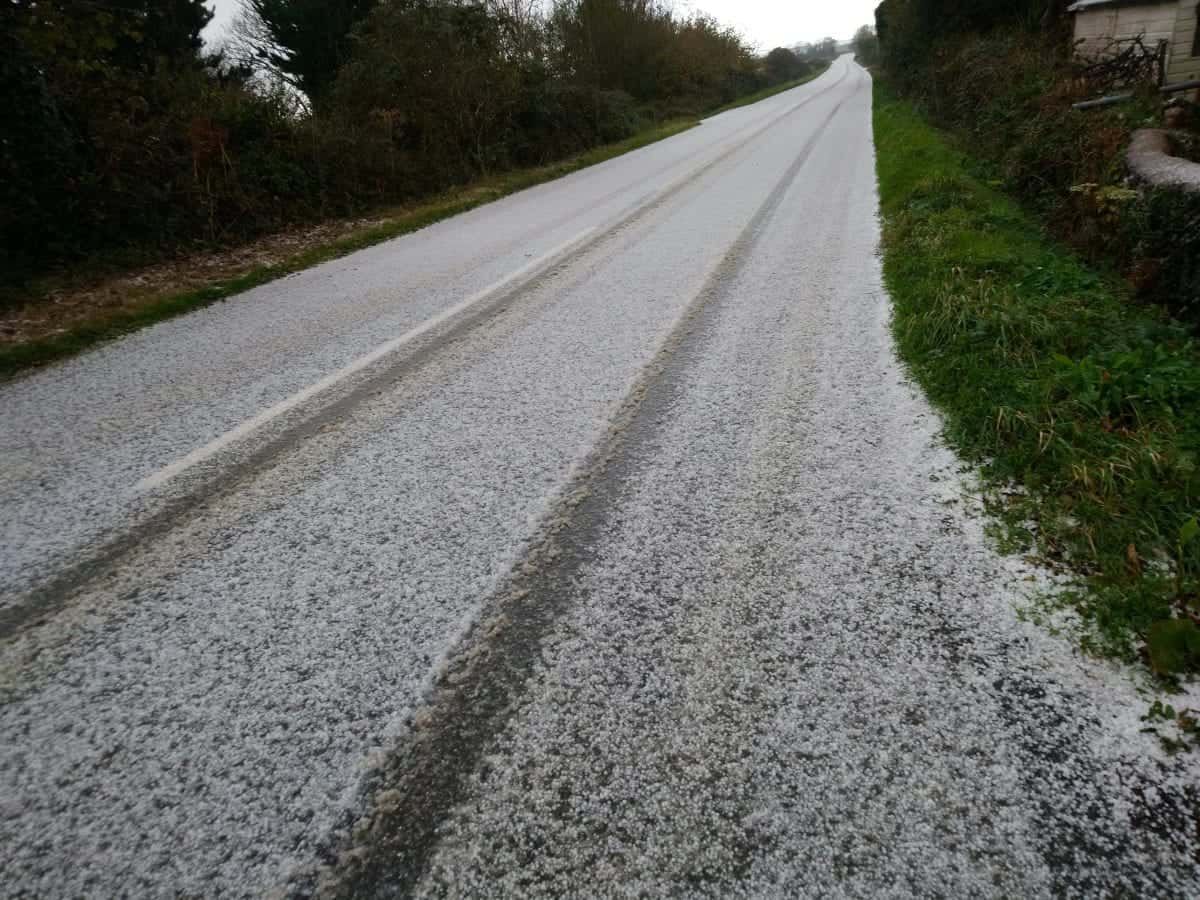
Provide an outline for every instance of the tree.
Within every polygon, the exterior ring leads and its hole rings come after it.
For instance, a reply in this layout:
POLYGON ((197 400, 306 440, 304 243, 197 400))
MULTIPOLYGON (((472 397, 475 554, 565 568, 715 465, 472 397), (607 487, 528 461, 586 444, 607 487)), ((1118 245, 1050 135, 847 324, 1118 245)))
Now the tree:
POLYGON ((674 21, 674 36, 664 57, 664 64, 657 87, 659 97, 697 97, 702 105, 714 105, 727 102, 761 87, 757 62, 735 30, 721 26, 716 20, 698 13, 686 19, 674 21))
POLYGON ((904 77, 922 67, 935 41, 965 34, 982 34, 999 27, 1010 27, 1047 31, 1055 27, 1064 17, 1069 0, 974 0, 970 3, 963 3, 959 0, 882 0, 876 11, 876 26, 881 62, 894 74, 904 77))
POLYGON ((831 37, 826 37, 816 44, 816 54, 819 59, 828 60, 832 60, 838 56, 837 41, 831 37))
POLYGON ((794 52, 802 61, 813 62, 829 61, 837 57, 837 41, 830 36, 818 42, 801 44, 794 48, 794 52))
POLYGON ((794 80, 803 76, 808 70, 808 64, 803 61, 791 50, 780 47, 772 50, 765 58, 764 62, 768 78, 771 82, 776 84, 794 80))
POLYGON ((48 255, 75 252, 89 239, 111 225, 99 196, 112 184, 124 198, 155 187, 151 178, 144 178, 147 158, 164 151, 165 141, 150 138, 145 126, 174 105, 176 82, 203 81, 200 33, 212 16, 201 0, 111 0, 83 3, 72 0, 5 0, 0 5, 0 121, 6 123, 0 141, 0 271, 15 272, 48 255))
POLYGON ((516 43, 511 20, 482 4, 439 0, 390 0, 371 13, 356 34, 353 60, 338 74, 333 93, 337 113, 387 121, 394 144, 458 178, 489 170, 496 161, 519 100, 521 81, 520 60, 512 51, 516 43))
POLYGON ((239 39, 250 47, 250 54, 280 72, 316 104, 333 84, 339 70, 350 57, 351 36, 354 29, 377 6, 378 0, 243 0, 244 13, 239 39))
POLYGON ((873 27, 865 25, 858 29, 853 39, 854 50, 859 63, 865 66, 873 66, 878 62, 879 54, 879 43, 873 27))
POLYGON ((152 55, 175 62, 188 61, 199 56, 203 44, 201 33, 213 16, 203 0, 112 0, 112 8, 127 10, 141 21, 133 27, 140 33, 140 56, 152 55))
POLYGON ((551 28, 560 56, 560 66, 566 75, 576 81, 607 90, 622 90, 639 100, 651 100, 659 95, 668 52, 675 33, 675 25, 670 8, 656 0, 556 0, 551 19, 551 28))
POLYGON ((492 13, 506 22, 510 33, 514 52, 527 61, 543 62, 546 25, 543 0, 487 0, 486 5, 492 13))
POLYGON ((0 6, 0 17, 8 34, 21 33, 33 52, 68 55, 73 62, 87 59, 128 70, 148 71, 165 63, 188 64, 198 60, 202 45, 201 32, 213 16, 203 0, 111 0, 83 3, 66 0, 5 0, 0 6))

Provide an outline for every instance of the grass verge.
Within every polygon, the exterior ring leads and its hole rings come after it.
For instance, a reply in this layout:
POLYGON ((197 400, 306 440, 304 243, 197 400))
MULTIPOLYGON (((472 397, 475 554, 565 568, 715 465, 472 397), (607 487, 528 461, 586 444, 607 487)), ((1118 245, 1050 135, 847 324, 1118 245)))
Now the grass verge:
POLYGON ((884 274, 895 308, 894 328, 901 356, 944 417, 948 442, 983 471, 988 503, 1010 545, 1030 547, 1078 575, 1078 588, 1047 602, 1072 605, 1082 617, 1084 643, 1091 650, 1128 658, 1143 654, 1156 672, 1166 677, 1200 669, 1200 469, 1200 351, 1185 329, 1154 310, 1132 304, 1120 284, 1084 266, 1073 254, 1051 241, 1017 204, 968 172, 978 168, 877 79, 874 119, 884 231, 884 274))
POLYGON ((95 344, 210 304, 296 272, 419 229, 499 199, 526 188, 551 181, 668 138, 697 126, 695 119, 681 119, 663 123, 622 142, 607 145, 543 167, 519 170, 483 179, 387 217, 385 222, 291 256, 276 264, 253 267, 236 276, 195 290, 151 295, 133 309, 104 313, 52 336, 0 348, 0 378, 76 354, 95 344))

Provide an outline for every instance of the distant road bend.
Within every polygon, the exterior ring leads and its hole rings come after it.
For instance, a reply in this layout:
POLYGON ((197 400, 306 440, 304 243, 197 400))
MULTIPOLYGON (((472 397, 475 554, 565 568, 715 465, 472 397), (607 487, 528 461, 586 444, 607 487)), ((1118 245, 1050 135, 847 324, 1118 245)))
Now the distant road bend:
POLYGON ((846 57, 818 80, 655 145, 123 339, 0 387, 0 592, 0 894, 7 896, 1052 896, 1200 896, 1195 761, 1165 756, 1137 721, 1147 707, 1129 679, 1077 658, 1068 644, 1018 620, 1014 607, 1036 573, 990 550, 930 408, 908 383, 893 352, 880 276, 869 75, 846 57))

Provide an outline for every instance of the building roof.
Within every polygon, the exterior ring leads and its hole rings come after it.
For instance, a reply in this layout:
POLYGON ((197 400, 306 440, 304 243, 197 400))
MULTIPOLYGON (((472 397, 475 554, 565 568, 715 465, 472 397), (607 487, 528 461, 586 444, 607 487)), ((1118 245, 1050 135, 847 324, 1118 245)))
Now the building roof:
POLYGON ((1136 5, 1155 5, 1172 2, 1170 0, 1079 0, 1068 7, 1068 12, 1080 12, 1099 7, 1119 5, 1131 6, 1136 5))

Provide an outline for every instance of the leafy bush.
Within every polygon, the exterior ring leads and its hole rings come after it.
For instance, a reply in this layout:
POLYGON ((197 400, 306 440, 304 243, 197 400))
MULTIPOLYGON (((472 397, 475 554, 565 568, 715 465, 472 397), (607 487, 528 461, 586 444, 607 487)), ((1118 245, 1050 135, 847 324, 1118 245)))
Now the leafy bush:
POLYGON ((994 29, 1018 26, 1026 30, 1049 29, 1063 21, 1062 15, 1071 0, 973 0, 969 4, 956 0, 882 0, 876 11, 876 28, 884 65, 905 89, 911 88, 921 83, 940 41, 965 35, 986 35, 994 29))
POLYGON ((82 4, 61 0, 11 0, 0 5, 0 113, 6 125, 0 141, 0 276, 7 292, 23 301, 22 283, 52 268, 97 258, 131 264, 201 244, 235 243, 269 230, 423 196, 488 173, 550 162, 625 138, 666 117, 691 116, 765 87, 769 75, 736 34, 703 16, 680 17, 656 0, 558 0, 546 16, 529 0, 344 0, 252 0, 241 59, 267 61, 280 68, 272 89, 226 58, 199 56, 199 32, 209 17, 202 0, 122 0, 82 4))
POLYGON ((809 62, 802 60, 791 50, 780 47, 769 52, 764 60, 766 75, 771 83, 780 83, 797 79, 807 75, 813 67, 809 62))
POLYGON ((594 146, 623 140, 640 131, 644 123, 633 98, 621 91, 605 91, 583 85, 564 83, 553 80, 541 80, 523 94, 523 105, 516 111, 512 155, 513 161, 520 165, 537 165, 573 154, 594 146))
POLYGON ((1074 101, 1086 98, 1070 59, 1070 42, 1060 29, 1030 29, 1022 25, 1039 21, 1038 10, 1059 9, 1042 3, 1015 4, 1002 10, 980 6, 943 19, 921 19, 916 12, 937 6, 924 0, 886 0, 879 12, 883 57, 889 78, 936 123, 958 135, 988 166, 987 177, 995 177, 1046 221, 1053 232, 1094 264, 1122 273, 1140 300, 1162 306, 1192 324, 1200 327, 1200 196, 1127 188, 1123 154, 1133 129, 1155 120, 1157 100, 1149 95, 1127 105, 1083 112, 1071 108, 1074 101), (929 42, 918 50, 907 43, 913 33, 925 35, 929 42))

